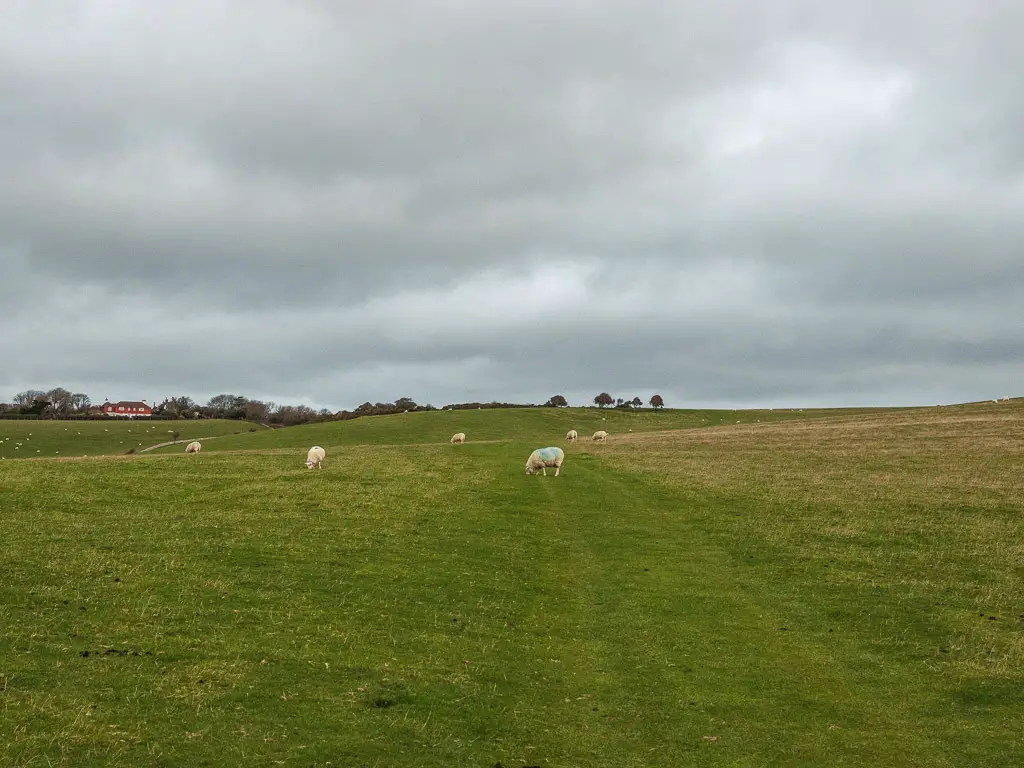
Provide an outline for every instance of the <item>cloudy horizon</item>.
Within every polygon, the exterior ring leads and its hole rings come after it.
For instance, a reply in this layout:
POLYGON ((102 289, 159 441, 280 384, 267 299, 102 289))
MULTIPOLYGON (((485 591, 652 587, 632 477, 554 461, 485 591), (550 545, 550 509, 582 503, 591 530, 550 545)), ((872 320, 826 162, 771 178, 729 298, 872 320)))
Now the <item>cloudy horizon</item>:
POLYGON ((1024 395, 1024 257, 1024 101, 1016 36, 1024 21, 1024 4, 902 0, 849 3, 736 0, 707 4, 647 0, 539 3, 281 1, 154 4, 17 0, 5 7, 0 33, 0 388, 0 403, 22 390, 62 386, 100 401, 188 395, 201 403, 220 392, 334 411, 404 397, 431 404, 493 400, 542 403, 558 392, 580 406, 602 391, 628 399, 660 393, 669 407, 792 407, 937 404, 1024 395))

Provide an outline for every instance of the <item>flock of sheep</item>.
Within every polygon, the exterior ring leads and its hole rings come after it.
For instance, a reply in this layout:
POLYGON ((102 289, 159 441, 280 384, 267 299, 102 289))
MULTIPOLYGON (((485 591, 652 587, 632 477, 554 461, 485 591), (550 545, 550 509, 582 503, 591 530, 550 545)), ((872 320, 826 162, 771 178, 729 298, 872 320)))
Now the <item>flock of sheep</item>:
MULTIPOLYGON (((555 445, 534 450, 527 459, 525 467, 526 474, 531 475, 539 472, 546 476, 546 468, 551 467, 555 469, 555 476, 559 475, 565 454, 563 450, 555 445)), ((311 470, 315 467, 322 469, 326 454, 325 449, 319 446, 314 446, 309 449, 305 463, 306 468, 311 470)), ((201 442, 193 441, 186 445, 185 454, 199 453, 201 449, 201 442)), ((604 430, 597 430, 592 437, 592 441, 606 443, 608 436, 608 432, 604 430)), ((463 444, 466 440, 465 433, 460 432, 453 435, 450 440, 451 444, 463 444)), ((566 440, 572 444, 578 440, 578 432, 574 430, 569 430, 566 435, 566 440)))

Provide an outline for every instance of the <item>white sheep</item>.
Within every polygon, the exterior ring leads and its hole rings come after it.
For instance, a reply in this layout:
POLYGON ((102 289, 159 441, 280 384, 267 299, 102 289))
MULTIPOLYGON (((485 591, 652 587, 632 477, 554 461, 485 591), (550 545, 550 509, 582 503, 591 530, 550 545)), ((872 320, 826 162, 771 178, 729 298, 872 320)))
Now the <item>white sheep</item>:
POLYGON ((201 451, 201 443, 197 441, 191 441, 187 446, 185 450, 186 454, 196 453, 197 454, 201 451))
POLYGON ((465 443, 466 437, 465 433, 460 432, 453 434, 450 440, 450 444, 460 444, 465 443))
POLYGON ((608 436, 608 432, 604 430, 599 430, 594 433, 592 437, 592 441, 599 442, 606 442, 608 436))
POLYGON ((322 469, 322 464, 325 458, 325 450, 319 446, 312 446, 307 453, 307 458, 305 464, 310 471, 314 465, 321 469, 322 469))
POLYGON ((574 429, 572 429, 567 432, 566 437, 567 442, 575 442, 578 437, 578 432, 574 429))
POLYGON ((552 446, 535 450, 529 456, 526 463, 526 474, 530 475, 540 471, 546 477, 546 467, 556 467, 555 476, 559 476, 560 468, 564 460, 564 453, 562 449, 557 447, 552 446))

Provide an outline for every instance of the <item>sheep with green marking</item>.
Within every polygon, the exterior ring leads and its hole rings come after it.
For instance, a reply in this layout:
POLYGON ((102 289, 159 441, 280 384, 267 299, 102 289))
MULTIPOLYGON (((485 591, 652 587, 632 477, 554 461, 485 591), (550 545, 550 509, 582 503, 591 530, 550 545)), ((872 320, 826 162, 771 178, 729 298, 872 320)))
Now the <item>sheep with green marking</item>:
POLYGON ((535 450, 531 453, 526 463, 526 474, 530 475, 535 474, 539 471, 546 477, 546 467, 555 467, 555 476, 559 476, 560 468, 564 460, 564 452, 560 447, 552 446, 535 450))

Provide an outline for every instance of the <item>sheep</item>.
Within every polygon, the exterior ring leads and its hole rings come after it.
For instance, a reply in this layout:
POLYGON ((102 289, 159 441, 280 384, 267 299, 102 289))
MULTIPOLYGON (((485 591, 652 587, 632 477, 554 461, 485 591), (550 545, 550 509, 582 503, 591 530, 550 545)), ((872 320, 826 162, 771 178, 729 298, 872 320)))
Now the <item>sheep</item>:
POLYGON ((466 437, 465 433, 460 432, 453 434, 450 440, 450 444, 460 444, 465 443, 466 437))
POLYGON ((315 464, 320 469, 322 469, 322 464, 325 458, 325 450, 319 446, 312 446, 307 453, 307 458, 305 464, 310 471, 315 464))
POLYGON ((560 468, 564 459, 564 453, 562 449, 557 447, 552 446, 535 450, 529 455, 525 467, 527 476, 534 474, 539 470, 546 477, 546 467, 551 466, 556 468, 555 476, 559 476, 560 468))
POLYGON ((608 436, 608 432, 604 430, 599 430, 594 433, 592 437, 592 441, 599 442, 606 442, 608 436))
POLYGON ((191 441, 187 446, 185 450, 186 454, 196 453, 197 454, 201 451, 201 443, 197 441, 191 441))
POLYGON ((578 437, 578 432, 574 429, 572 429, 567 432, 566 437, 567 442, 575 442, 578 437))

